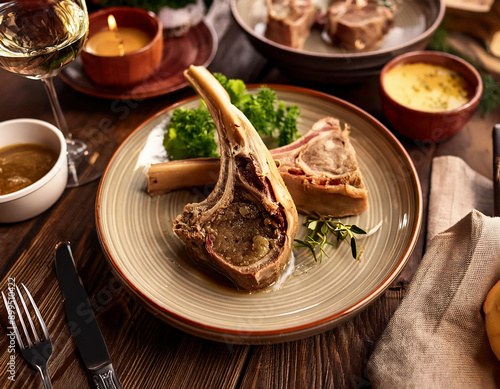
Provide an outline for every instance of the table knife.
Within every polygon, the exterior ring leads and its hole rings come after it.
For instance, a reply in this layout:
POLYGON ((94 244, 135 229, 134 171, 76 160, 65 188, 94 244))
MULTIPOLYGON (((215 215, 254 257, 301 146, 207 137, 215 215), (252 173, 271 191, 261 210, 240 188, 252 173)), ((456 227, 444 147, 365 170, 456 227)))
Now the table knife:
POLYGON ((61 242, 56 247, 56 254, 55 263, 57 276, 64 299, 65 311, 70 333, 77 345, 78 350, 90 376, 90 380, 95 388, 122 389, 119 382, 103 337, 95 317, 90 301, 77 272, 69 242, 61 242))
POLYGON ((493 138, 493 177, 494 199, 494 216, 500 216, 500 124, 496 124, 493 128, 492 134, 493 138))

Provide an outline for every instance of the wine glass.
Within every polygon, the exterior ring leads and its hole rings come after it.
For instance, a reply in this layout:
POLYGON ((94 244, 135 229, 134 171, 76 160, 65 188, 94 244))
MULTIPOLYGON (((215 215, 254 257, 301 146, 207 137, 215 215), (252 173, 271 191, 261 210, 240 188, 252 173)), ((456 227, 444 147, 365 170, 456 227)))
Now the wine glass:
POLYGON ((68 167, 69 174, 67 187, 75 187, 96 179, 102 174, 102 169, 95 161, 99 153, 93 151, 91 145, 81 140, 74 139, 69 129, 58 100, 53 80, 60 70, 77 58, 88 35, 88 14, 85 0, 20 0, 3 2, 0 0, 0 67, 11 72, 28 78, 42 81, 48 94, 57 126, 65 136, 68 147, 68 167))

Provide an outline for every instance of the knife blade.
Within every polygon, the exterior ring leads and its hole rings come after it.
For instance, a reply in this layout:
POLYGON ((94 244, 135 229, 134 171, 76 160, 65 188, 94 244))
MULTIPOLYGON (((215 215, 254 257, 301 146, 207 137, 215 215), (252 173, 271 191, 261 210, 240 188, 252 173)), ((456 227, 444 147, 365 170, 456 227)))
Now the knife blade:
POLYGON ((55 263, 57 276, 64 299, 65 310, 70 334, 76 342, 78 350, 90 376, 91 381, 95 388, 122 389, 120 385, 107 348, 89 299, 77 271, 69 242, 59 242, 56 247, 56 254, 55 263))
POLYGON ((494 199, 494 216, 500 216, 500 124, 496 124, 493 128, 492 134, 493 140, 493 177, 494 199))

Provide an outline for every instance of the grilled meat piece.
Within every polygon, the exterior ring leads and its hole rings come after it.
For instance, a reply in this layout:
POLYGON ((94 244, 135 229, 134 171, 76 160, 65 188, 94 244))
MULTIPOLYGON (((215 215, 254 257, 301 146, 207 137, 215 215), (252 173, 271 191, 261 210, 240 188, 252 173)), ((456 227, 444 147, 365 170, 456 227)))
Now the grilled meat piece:
MULTIPOLYGON (((349 131, 341 128, 337 118, 327 117, 315 123, 310 131, 293 143, 270 151, 298 210, 306 214, 318 214, 339 217, 359 214, 368 208, 367 192, 364 186, 361 173, 357 163, 356 154, 349 138, 349 131)), ((152 195, 159 195, 174 190, 194 186, 212 185, 217 179, 220 167, 218 158, 199 158, 188 160, 167 162, 151 165, 148 174, 148 192, 152 195)))
POLYGON ((278 169, 292 196, 298 210, 303 213, 335 216, 340 217, 359 214, 367 209, 368 204, 367 193, 363 183, 361 173, 357 161, 355 151, 349 139, 349 131, 341 128, 337 118, 327 117, 316 122, 308 133, 289 145, 273 150, 272 155, 278 165, 278 169))
POLYGON ((311 27, 315 20, 315 15, 316 11, 314 3, 310 0, 266 0, 267 9, 266 20, 266 28, 265 37, 277 43, 296 49, 301 49, 304 45, 305 41, 309 35, 311 27))
POLYGON ((173 229, 177 236, 184 241, 194 260, 211 267, 228 277, 241 289, 250 290, 260 289, 276 281, 289 260, 298 224, 297 210, 269 152, 251 123, 230 101, 229 95, 208 70, 203 67, 191 66, 184 74, 205 102, 212 116, 218 131, 220 146, 220 173, 214 189, 204 201, 186 205, 182 214, 175 219, 173 229))
POLYGON ((387 34, 394 25, 394 16, 395 8, 378 5, 376 1, 365 2, 361 5, 353 1, 335 1, 329 7, 326 14, 325 31, 332 42, 334 44, 347 49, 358 51, 375 49, 380 45, 387 34))

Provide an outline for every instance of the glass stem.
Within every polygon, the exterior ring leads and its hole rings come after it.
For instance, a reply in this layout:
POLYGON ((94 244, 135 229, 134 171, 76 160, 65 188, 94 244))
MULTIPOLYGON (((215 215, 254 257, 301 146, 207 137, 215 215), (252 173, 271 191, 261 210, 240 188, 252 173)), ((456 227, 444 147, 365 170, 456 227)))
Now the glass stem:
POLYGON ((53 81, 53 78, 47 78, 45 79, 41 79, 44 85, 50 100, 51 105, 52 109, 56 122, 57 127, 62 131, 66 139, 71 140, 72 136, 70 132, 65 118, 59 103, 53 81))
POLYGON ((68 155, 68 167, 69 179, 67 187, 79 186, 79 179, 76 168, 74 157, 79 154, 80 149, 82 152, 86 149, 84 147, 76 148, 75 143, 72 138, 72 134, 70 132, 65 118, 59 103, 52 77, 45 79, 41 79, 44 85, 48 95, 57 127, 59 128, 65 137, 68 148, 67 157, 68 155))

